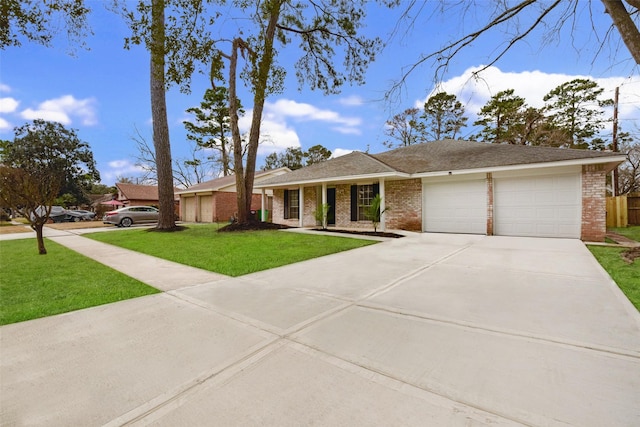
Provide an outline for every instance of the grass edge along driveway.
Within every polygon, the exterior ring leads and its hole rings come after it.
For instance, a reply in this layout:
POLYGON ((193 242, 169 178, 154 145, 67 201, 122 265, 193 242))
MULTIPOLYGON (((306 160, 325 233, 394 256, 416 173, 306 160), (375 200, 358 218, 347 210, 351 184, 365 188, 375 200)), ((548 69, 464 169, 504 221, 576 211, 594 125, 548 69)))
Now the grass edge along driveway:
POLYGON ((58 314, 161 292, 156 289, 62 246, 46 238, 47 255, 38 255, 35 239, 0 241, 0 325, 14 323, 58 314))
MULTIPOLYGON (((622 248, 589 245, 588 248, 600 264, 607 272, 626 296, 636 308, 640 312, 640 259, 635 259, 633 263, 629 263, 624 261, 620 255, 628 249, 622 248)), ((623 228, 612 228, 607 230, 624 236, 636 241, 640 241, 640 226, 630 226, 623 228)))
POLYGON ((217 233, 218 225, 206 225, 187 226, 185 230, 174 232, 160 232, 143 229, 122 230, 117 232, 85 234, 86 237, 178 263, 234 277, 282 266, 377 243, 375 241, 344 237, 296 233, 273 230, 217 233))

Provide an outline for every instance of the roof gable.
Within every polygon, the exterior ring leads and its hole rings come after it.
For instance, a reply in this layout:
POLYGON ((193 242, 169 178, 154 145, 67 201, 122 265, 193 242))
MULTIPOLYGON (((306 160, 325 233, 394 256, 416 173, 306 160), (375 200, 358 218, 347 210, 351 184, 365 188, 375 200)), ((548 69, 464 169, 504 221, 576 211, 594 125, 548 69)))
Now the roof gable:
POLYGON ((124 198, 131 200, 158 200, 158 187, 125 183, 116 183, 116 186, 124 198))
MULTIPOLYGON (((115 184, 119 191, 125 199, 130 200, 136 200, 159 201, 158 186, 141 185, 126 183, 117 183, 115 184)), ((174 195, 177 190, 174 186, 174 195)))
POLYGON ((280 183, 304 182, 341 177, 395 174, 396 172, 393 168, 371 155, 357 151, 345 155, 295 170, 285 175, 282 175, 265 181, 260 184, 267 185, 274 185, 280 183))
MULTIPOLYGON (((197 192, 214 191, 230 191, 235 192, 235 175, 228 175, 203 182, 181 190, 177 191, 177 194, 188 194, 197 192)), ((276 169, 256 172, 254 178, 254 182, 259 182, 271 178, 271 177, 289 173, 291 169, 284 167, 276 169)))

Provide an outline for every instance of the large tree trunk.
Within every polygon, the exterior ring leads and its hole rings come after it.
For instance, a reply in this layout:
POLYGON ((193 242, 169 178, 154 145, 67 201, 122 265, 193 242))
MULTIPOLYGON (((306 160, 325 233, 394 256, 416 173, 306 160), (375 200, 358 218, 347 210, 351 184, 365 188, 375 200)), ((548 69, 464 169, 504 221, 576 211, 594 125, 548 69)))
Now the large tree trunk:
MULTIPOLYGON (((615 26, 618 30, 623 41, 637 64, 640 64, 640 33, 637 27, 633 21, 628 11, 622 2, 622 0, 602 0, 605 7, 606 11, 611 17, 615 26)), ((627 0, 628 3, 637 7, 638 2, 636 1, 627 0)))
POLYGON ((164 14, 165 4, 164 0, 152 0, 152 14, 150 80, 151 104, 153 127, 153 139, 156 156, 156 164, 158 184, 159 208, 159 218, 157 229, 166 230, 175 228, 174 193, 171 154, 166 105, 165 70, 165 31, 164 14))
POLYGON ((246 206, 244 203, 244 191, 245 187, 244 182, 244 172, 242 152, 242 143, 238 123, 238 105, 236 84, 237 74, 237 68, 238 50, 244 48, 244 43, 241 39, 235 38, 232 44, 232 52, 230 57, 229 76, 229 106, 230 124, 233 142, 234 170, 236 185, 236 196, 237 206, 236 219, 240 221, 242 217, 244 222, 247 218, 246 206))
POLYGON ((40 255, 46 255, 47 251, 44 244, 43 233, 43 224, 39 223, 35 223, 32 227, 36 233, 37 244, 38 246, 38 251, 40 255))
MULTIPOLYGON (((265 32, 263 50, 257 65, 257 74, 253 84, 254 90, 253 113, 247 152, 246 167, 242 176, 237 175, 242 166, 238 168, 237 163, 242 161, 242 153, 236 153, 241 148, 239 134, 234 135, 234 155, 236 176, 238 208, 238 223, 248 222, 252 199, 255 169, 260 133, 260 128, 266 94, 268 80, 273 61, 273 43, 277 24, 282 6, 284 0, 273 0, 266 6, 269 13, 269 21, 265 32)), ((235 94, 231 94, 231 81, 230 83, 230 95, 232 104, 235 94)))

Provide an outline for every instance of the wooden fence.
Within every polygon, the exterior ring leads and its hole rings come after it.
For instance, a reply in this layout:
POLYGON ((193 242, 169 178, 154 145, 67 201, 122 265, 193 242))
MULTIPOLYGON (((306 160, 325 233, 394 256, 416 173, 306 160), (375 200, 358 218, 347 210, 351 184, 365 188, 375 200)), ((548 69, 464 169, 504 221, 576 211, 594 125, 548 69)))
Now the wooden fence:
POLYGON ((627 196, 627 201, 628 225, 640 225, 640 196, 627 196))
POLYGON ((624 196, 608 197, 606 199, 606 227, 625 227, 629 224, 627 196, 623 195, 624 196))

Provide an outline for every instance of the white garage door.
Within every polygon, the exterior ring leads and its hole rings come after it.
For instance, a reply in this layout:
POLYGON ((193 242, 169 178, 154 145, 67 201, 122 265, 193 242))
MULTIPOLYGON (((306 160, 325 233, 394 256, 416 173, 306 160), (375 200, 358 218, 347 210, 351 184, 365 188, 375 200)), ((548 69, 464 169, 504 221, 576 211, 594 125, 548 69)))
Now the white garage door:
POLYGON ((579 174, 494 179, 494 231, 496 235, 580 238, 581 226, 581 183, 579 174))
POLYGON ((200 209, 199 222, 213 222, 213 196, 210 195, 206 196, 200 196, 200 209))
POLYGON ((439 183, 423 183, 424 205, 424 231, 431 232, 466 233, 475 234, 486 234, 487 224, 487 217, 486 180, 480 180, 439 183))
POLYGON ((181 199, 184 203, 184 216, 183 220, 187 222, 195 222, 196 218, 196 201, 195 197, 185 197, 181 199))

